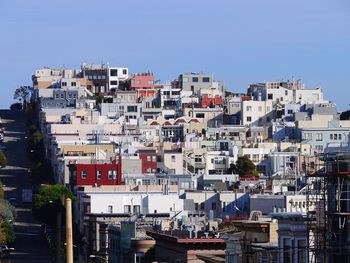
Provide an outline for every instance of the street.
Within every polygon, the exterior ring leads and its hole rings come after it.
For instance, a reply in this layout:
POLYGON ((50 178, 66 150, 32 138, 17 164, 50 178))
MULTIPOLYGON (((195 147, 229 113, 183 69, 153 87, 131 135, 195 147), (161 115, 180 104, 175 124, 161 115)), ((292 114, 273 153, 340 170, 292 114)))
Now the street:
POLYGON ((6 200, 14 196, 17 200, 17 204, 16 208, 17 214, 17 218, 14 227, 16 238, 15 243, 10 245, 16 250, 11 253, 11 259, 7 261, 0 261, 0 262, 23 263, 30 263, 53 262, 50 253, 49 248, 40 225, 33 217, 31 210, 31 204, 22 204, 21 199, 22 188, 31 188, 30 180, 28 172, 28 168, 30 168, 30 162, 27 157, 25 131, 25 121, 22 112, 18 111, 4 110, 0 110, 0 114, 5 130, 4 142, 7 147, 6 155, 7 159, 7 167, 0 170, 0 177, 4 187, 6 200))

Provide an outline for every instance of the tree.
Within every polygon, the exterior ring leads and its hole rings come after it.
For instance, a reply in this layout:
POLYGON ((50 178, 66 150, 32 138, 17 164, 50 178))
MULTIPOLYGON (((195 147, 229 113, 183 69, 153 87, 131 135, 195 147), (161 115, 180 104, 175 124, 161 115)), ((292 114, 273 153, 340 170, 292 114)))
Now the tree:
POLYGON ((250 174, 254 176, 256 176, 258 175, 254 164, 247 156, 242 156, 238 157, 235 167, 236 170, 239 175, 242 176, 250 174))
POLYGON ((22 108, 22 104, 20 103, 13 103, 12 105, 11 103, 10 109, 13 110, 18 109, 16 110, 21 110, 22 108))
POLYGON ((17 216, 15 208, 6 200, 2 199, 1 201, 0 199, 0 219, 4 220, 8 222, 14 222, 17 216))
POLYGON ((6 244, 11 243, 15 240, 15 234, 13 229, 13 225, 10 222, 0 219, 0 244, 2 245, 6 244))
POLYGON ((104 96, 100 94, 96 96, 96 104, 101 104, 103 100, 104 96))
POLYGON ((349 120, 350 118, 350 110, 349 110, 342 112, 340 115, 340 120, 349 120))
POLYGON ((0 200, 4 199, 4 191, 2 182, 0 180, 0 200))
POLYGON ((30 97, 34 89, 30 86, 21 86, 17 88, 14 93, 14 99, 19 99, 22 103, 22 105, 25 105, 30 97))
POLYGON ((58 211, 64 211, 62 201, 62 199, 69 198, 74 199, 73 193, 67 188, 63 185, 59 184, 53 185, 47 185, 41 188, 41 190, 35 195, 34 202, 33 212, 35 216, 39 221, 47 224, 51 226, 56 226, 56 216, 58 211))
POLYGON ((6 167, 7 163, 7 160, 4 152, 2 151, 0 151, 0 167, 2 168, 6 167))

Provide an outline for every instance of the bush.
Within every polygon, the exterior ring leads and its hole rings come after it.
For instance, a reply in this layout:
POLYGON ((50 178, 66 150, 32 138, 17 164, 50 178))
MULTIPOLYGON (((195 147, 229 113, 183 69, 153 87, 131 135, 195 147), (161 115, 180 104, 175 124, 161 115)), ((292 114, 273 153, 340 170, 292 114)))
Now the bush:
POLYGON ((2 168, 6 167, 7 163, 7 160, 4 152, 2 151, 0 151, 0 167, 2 168))

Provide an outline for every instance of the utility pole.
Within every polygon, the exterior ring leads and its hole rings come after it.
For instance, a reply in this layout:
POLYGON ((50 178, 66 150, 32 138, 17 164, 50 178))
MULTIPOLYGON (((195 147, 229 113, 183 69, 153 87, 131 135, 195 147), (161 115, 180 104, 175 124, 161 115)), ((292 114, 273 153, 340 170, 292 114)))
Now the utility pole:
POLYGON ((72 207, 71 200, 72 199, 68 198, 66 200, 66 241, 67 245, 66 250, 66 262, 69 263, 73 263, 73 245, 72 226, 72 207))

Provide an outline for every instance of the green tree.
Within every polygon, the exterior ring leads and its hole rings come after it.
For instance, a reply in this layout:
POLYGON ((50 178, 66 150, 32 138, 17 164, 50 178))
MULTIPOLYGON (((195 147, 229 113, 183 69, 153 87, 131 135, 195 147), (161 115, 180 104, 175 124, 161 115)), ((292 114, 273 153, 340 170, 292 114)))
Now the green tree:
POLYGON ((0 219, 0 244, 2 245, 6 244, 11 243, 15 240, 15 234, 13 229, 13 225, 10 222, 0 219))
POLYGON ((0 180, 0 200, 4 199, 4 191, 2 182, 0 180))
POLYGON ((96 104, 101 104, 103 100, 104 96, 100 94, 96 96, 96 104))
POLYGON ((249 174, 255 176, 259 175, 258 174, 256 170, 256 168, 253 162, 246 156, 242 156, 238 157, 235 167, 232 168, 241 176, 247 175, 249 174))
POLYGON ((35 195, 34 199, 34 203, 33 212, 35 216, 39 221, 47 224, 52 226, 56 226, 56 215, 58 211, 64 211, 62 202, 65 198, 69 198, 74 199, 74 195, 68 188, 63 185, 59 184, 49 185, 43 186, 39 192, 35 195))
POLYGON ((13 110, 21 110, 22 108, 22 104, 20 103, 13 103, 12 105, 11 103, 10 109, 13 110))
POLYGON ((34 89, 30 86, 21 86, 17 88, 14 93, 14 99, 19 99, 21 101, 23 105, 26 105, 27 102, 31 96, 34 89))
POLYGON ((0 218, 8 222, 14 222, 17 216, 15 208, 6 200, 2 199, 1 201, 0 199, 0 218))
POLYGON ((7 163, 7 160, 4 152, 2 151, 0 151, 0 167, 2 168, 6 167, 7 163))

